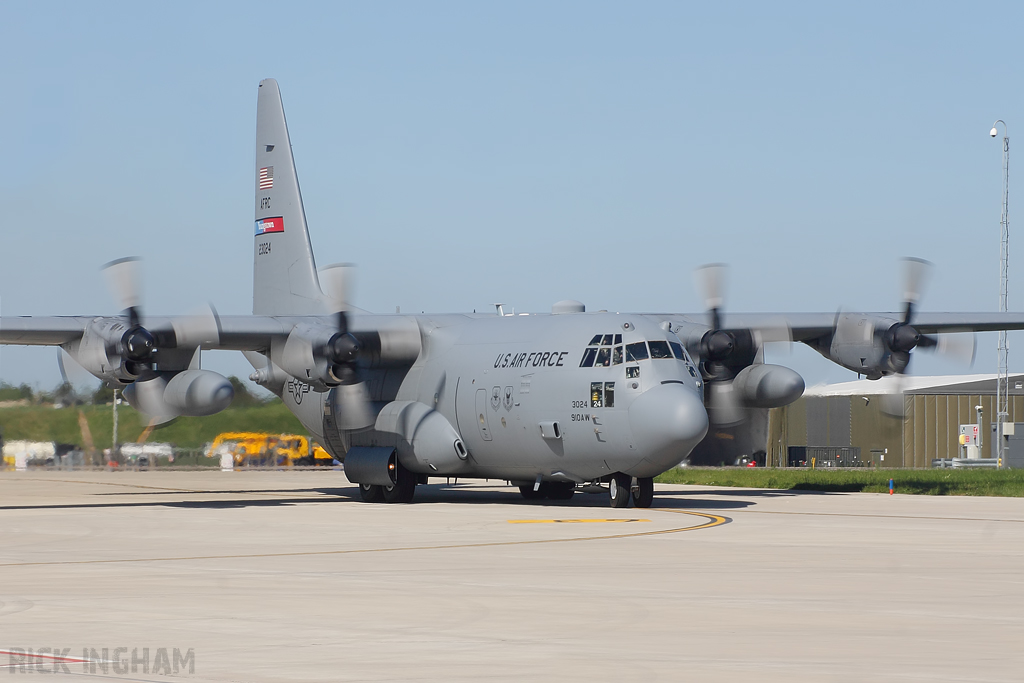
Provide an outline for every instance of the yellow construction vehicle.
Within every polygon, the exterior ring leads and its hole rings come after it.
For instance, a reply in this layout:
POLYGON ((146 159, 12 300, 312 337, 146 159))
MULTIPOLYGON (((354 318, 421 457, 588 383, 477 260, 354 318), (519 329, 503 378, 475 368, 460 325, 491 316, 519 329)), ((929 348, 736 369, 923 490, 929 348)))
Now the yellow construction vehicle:
POLYGON ((207 457, 219 458, 226 454, 231 454, 235 467, 281 467, 304 466, 331 466, 335 459, 315 441, 311 444, 306 436, 291 434, 273 434, 246 432, 226 432, 217 436, 207 450, 207 457))

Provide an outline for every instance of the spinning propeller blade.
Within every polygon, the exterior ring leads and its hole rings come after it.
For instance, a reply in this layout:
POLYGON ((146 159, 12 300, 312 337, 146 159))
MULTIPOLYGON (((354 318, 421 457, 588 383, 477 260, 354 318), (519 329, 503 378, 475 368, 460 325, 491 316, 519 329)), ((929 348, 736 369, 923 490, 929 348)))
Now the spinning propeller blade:
POLYGON ((127 316, 127 329, 120 339, 124 371, 131 377, 126 395, 133 397, 133 404, 159 422, 164 422, 175 417, 162 401, 166 380, 155 372, 155 366, 160 348, 191 348, 206 344, 217 344, 220 337, 220 320, 211 303, 195 314, 178 317, 172 320, 173 335, 166 333, 155 334, 143 325, 141 283, 142 263, 139 257, 128 257, 112 261, 104 265, 102 269, 113 296, 127 316))
POLYGON ((360 375, 358 361, 362 346, 349 329, 348 312, 354 287, 354 268, 352 264, 341 263, 328 266, 320 271, 321 286, 337 316, 337 333, 333 335, 327 345, 326 354, 331 363, 331 373, 339 384, 333 388, 333 400, 339 426, 347 430, 364 428, 373 424, 368 390, 360 375))
POLYGON ((710 319, 709 324, 713 330, 721 329, 720 310, 724 304, 724 293, 726 272, 728 267, 724 264, 716 263, 698 267, 694 272, 695 285, 704 300, 706 308, 709 312, 710 319))

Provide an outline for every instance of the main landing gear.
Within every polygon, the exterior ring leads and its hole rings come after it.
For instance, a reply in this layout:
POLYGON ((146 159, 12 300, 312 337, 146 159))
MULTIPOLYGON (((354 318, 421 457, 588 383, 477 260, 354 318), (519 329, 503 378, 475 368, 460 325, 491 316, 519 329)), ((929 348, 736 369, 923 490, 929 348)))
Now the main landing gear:
POLYGON ((654 488, 653 478, 648 477, 642 478, 636 478, 636 484, 633 484, 633 478, 628 475, 618 473, 612 476, 608 486, 610 505, 614 508, 624 508, 628 506, 629 500, 632 494, 634 506, 640 508, 648 508, 653 504, 654 488))
POLYGON ((526 484, 519 486, 520 493, 527 500, 539 500, 543 499, 556 500, 568 500, 572 498, 575 492, 575 483, 571 482, 541 482, 538 489, 534 491, 534 484, 526 484))
MULTIPOLYGON (((584 493, 599 493, 607 489, 611 508, 627 508, 632 497, 634 507, 649 508, 653 504, 654 490, 653 478, 634 478, 624 473, 616 473, 609 480, 606 488, 596 481, 581 488, 584 493)), ((520 494, 527 500, 568 500, 572 498, 577 486, 571 482, 557 482, 543 481, 537 487, 535 483, 523 484, 519 486, 520 494)))
POLYGON ((360 484, 359 489, 361 498, 364 502, 375 503, 379 503, 384 501, 383 487, 379 485, 365 484, 360 484))

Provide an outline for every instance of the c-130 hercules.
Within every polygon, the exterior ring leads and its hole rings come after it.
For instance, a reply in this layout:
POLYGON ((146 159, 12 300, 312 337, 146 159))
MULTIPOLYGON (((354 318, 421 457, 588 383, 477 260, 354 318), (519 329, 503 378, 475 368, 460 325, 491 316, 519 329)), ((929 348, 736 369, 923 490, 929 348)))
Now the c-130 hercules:
POLYGON ((335 265, 317 272, 308 232, 278 83, 268 78, 258 86, 253 316, 141 317, 136 260, 124 259, 108 264, 107 274, 126 312, 116 317, 0 317, 0 344, 58 345, 95 377, 124 387, 124 396, 134 407, 158 420, 215 413, 231 404, 231 383, 215 372, 198 368, 199 348, 241 350, 256 370, 250 378, 277 395, 343 465, 366 502, 411 502, 417 485, 431 477, 496 478, 518 484, 524 498, 570 499, 581 485, 606 487, 612 507, 651 506, 654 494, 653 478, 701 450, 759 439, 758 411, 791 403, 803 393, 803 380, 792 369, 763 363, 763 343, 775 339, 804 342, 838 364, 872 378, 904 373, 914 347, 941 348, 946 344, 939 333, 1024 328, 1022 314, 915 314, 922 262, 910 261, 903 313, 753 314, 722 316, 721 268, 701 269, 710 315, 587 313, 578 301, 557 302, 550 314, 373 315, 347 306, 347 268, 335 265), (718 433, 734 431, 718 444, 708 435, 709 425, 718 433))

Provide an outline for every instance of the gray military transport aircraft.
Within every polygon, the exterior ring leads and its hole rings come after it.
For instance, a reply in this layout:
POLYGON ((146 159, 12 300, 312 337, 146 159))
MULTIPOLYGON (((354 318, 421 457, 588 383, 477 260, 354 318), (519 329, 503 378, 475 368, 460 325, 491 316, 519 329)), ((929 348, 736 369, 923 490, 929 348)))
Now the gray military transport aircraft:
POLYGON ((587 313, 578 301, 560 301, 549 314, 372 315, 347 304, 349 269, 341 264, 316 271, 278 83, 270 78, 259 84, 256 139, 253 316, 141 316, 137 260, 123 259, 107 265, 106 274, 125 311, 121 316, 0 317, 0 344, 57 345, 99 379, 124 387, 123 394, 133 406, 157 420, 213 414, 229 406, 234 393, 226 377, 199 367, 200 348, 241 350, 256 370, 250 378, 277 395, 340 462, 366 502, 411 502, 417 485, 431 477, 494 478, 516 483, 526 499, 569 500, 578 489, 607 491, 612 507, 652 505, 655 476, 704 451, 715 462, 728 449, 749 449, 765 442, 756 414, 795 401, 805 388, 801 376, 786 367, 764 364, 763 345, 772 340, 801 341, 840 365, 871 378, 903 374, 914 348, 943 349, 944 333, 1024 328, 1022 314, 914 314, 924 262, 909 261, 903 313, 754 314, 722 316, 722 268, 713 265, 699 270, 709 312, 698 314, 587 313))

